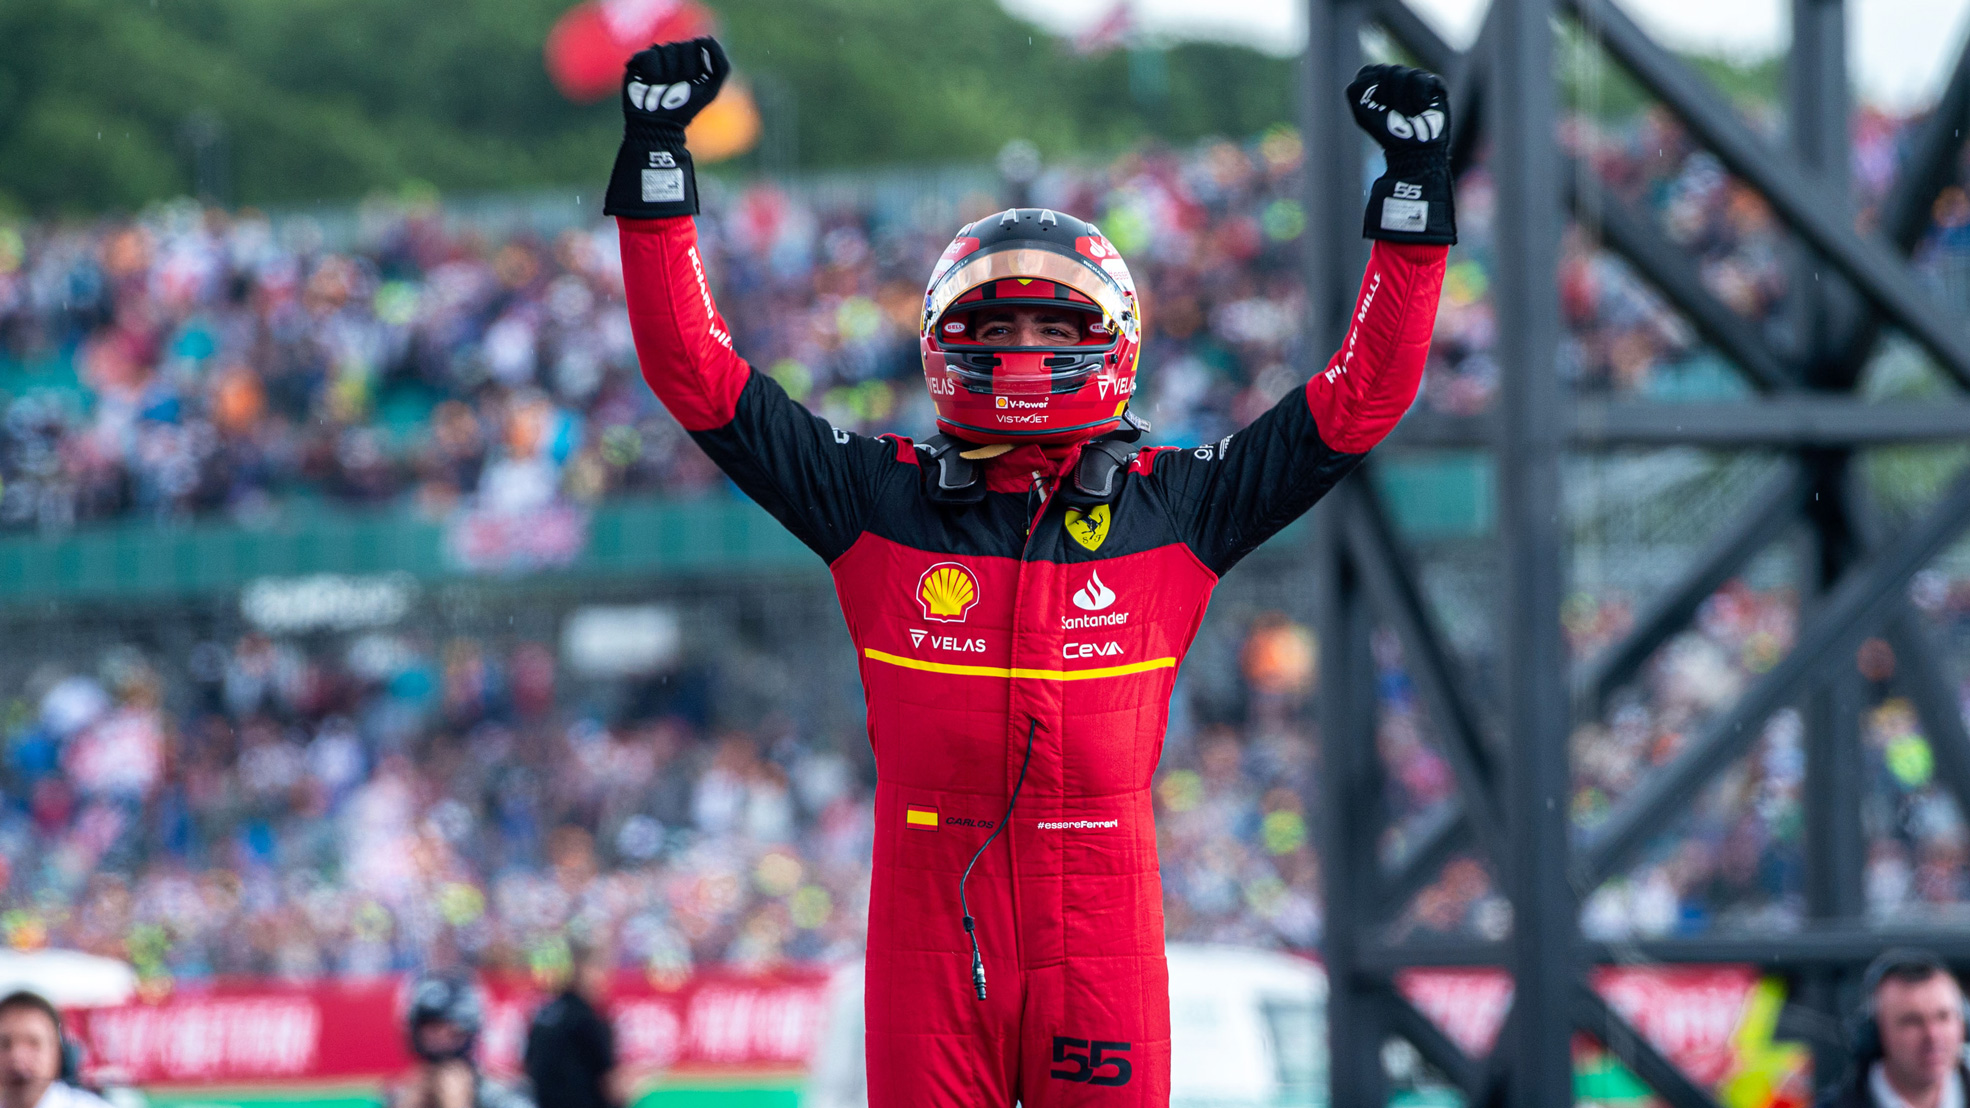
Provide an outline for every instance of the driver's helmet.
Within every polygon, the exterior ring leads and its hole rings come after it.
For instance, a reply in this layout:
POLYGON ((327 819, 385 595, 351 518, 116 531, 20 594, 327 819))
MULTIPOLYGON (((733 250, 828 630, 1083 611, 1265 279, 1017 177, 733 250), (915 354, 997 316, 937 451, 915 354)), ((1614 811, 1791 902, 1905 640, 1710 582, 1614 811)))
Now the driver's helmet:
POLYGON ((972 442, 1028 441, 1057 443, 1080 441, 1117 428, 1135 389, 1142 323, 1134 283, 1120 255, 1092 224, 1048 209, 1006 210, 962 228, 939 260, 928 284, 920 329, 923 367, 941 431, 972 442), (990 344, 975 337, 977 322, 995 309, 1020 306, 1051 307, 1082 315, 1078 344, 1016 347, 990 344))

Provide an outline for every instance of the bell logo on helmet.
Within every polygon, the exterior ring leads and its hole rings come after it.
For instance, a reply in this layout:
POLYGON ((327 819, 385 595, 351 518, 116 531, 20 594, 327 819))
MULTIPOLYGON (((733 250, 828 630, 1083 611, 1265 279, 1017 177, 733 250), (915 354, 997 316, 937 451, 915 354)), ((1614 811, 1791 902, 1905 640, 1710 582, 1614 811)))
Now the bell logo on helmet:
POLYGON ((962 623, 978 600, 980 591, 976 575, 967 567, 957 562, 943 562, 930 566, 920 578, 916 594, 925 618, 932 621, 962 623))
MULTIPOLYGON (((1111 510, 1108 504, 1100 504, 1085 513, 1077 509, 1069 509, 1066 514, 1065 529, 1072 538, 1089 551, 1098 550, 1107 536, 1111 520, 1111 510)), ((1096 610, 1106 607, 1113 599, 1113 594, 1100 585, 1098 575, 1089 587, 1107 596, 1108 600, 1095 607, 1081 603, 1081 593, 1075 596, 1076 604, 1086 610, 1096 610)))

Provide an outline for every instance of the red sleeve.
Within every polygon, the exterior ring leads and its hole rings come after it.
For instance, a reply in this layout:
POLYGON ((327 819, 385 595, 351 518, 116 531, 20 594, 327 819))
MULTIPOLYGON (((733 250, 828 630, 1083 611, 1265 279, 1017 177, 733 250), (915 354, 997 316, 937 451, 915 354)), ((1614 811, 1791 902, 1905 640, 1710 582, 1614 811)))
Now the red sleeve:
POLYGON ((1314 375, 1301 396, 1288 395, 1238 433, 1191 449, 1147 453, 1147 475, 1165 498, 1180 533, 1206 567, 1220 574, 1313 505, 1395 426, 1415 399, 1429 346, 1446 262, 1447 247, 1375 243, 1344 346, 1323 371, 1314 375))
POLYGON ((657 396, 708 457, 745 493, 826 560, 833 562, 858 539, 880 488, 895 480, 914 486, 919 477, 914 451, 908 444, 867 437, 837 428, 792 400, 768 374, 756 373, 734 352, 731 332, 712 301, 697 246, 696 227, 690 216, 651 220, 618 220, 629 316, 644 377, 657 396))
POLYGON ((1350 454, 1365 453, 1382 440, 1414 403, 1427 357, 1446 265, 1448 247, 1375 241, 1346 339, 1323 372, 1316 374, 1306 385, 1306 398, 1323 442, 1335 451, 1350 454))
POLYGON ((694 219, 689 216, 646 220, 618 219, 620 245, 629 318, 643 375, 655 394, 687 431, 709 431, 731 423, 751 368, 734 353, 730 330, 713 303, 698 250, 694 219))

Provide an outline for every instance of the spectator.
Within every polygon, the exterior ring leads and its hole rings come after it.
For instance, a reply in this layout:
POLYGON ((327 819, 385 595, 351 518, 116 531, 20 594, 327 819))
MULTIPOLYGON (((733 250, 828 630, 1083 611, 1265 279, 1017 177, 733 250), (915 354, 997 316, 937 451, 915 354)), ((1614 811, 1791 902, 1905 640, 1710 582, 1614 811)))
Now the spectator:
POLYGON ((598 948, 577 940, 570 944, 567 978, 560 993, 534 1015, 525 1047, 524 1064, 541 1108, 618 1108, 627 1101, 617 1064, 613 1030, 599 1012, 606 1000, 609 963, 598 948))
POLYGON ((1890 949, 1869 965, 1863 982, 1864 998, 1853 1045, 1853 1071, 1841 1088, 1821 1101, 1822 1108, 1955 1108, 1964 1104, 1970 1073, 1965 1062, 1965 1001, 1960 985, 1937 955, 1923 950, 1890 949))
POLYGON ((108 1102, 74 1084, 74 1065, 63 1035, 60 1015, 51 1003, 36 993, 21 990, 0 998, 0 1108, 108 1108, 108 1102))
POLYGON ((390 1108, 535 1108, 531 1099, 480 1072, 474 1055, 485 1009, 476 988, 467 981, 445 977, 428 977, 413 984, 407 1022, 408 1041, 418 1064, 391 1096, 390 1108))

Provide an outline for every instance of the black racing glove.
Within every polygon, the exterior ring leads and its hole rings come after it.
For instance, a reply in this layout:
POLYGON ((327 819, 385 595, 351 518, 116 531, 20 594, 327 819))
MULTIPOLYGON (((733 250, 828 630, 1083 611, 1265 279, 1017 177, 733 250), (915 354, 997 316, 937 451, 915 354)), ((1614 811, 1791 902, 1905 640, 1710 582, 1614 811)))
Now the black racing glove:
POLYGON ((1419 244, 1454 244, 1457 240, 1449 159, 1450 117, 1447 91, 1441 78, 1427 71, 1394 65, 1363 66, 1346 91, 1357 124, 1383 148, 1388 170, 1372 185, 1364 223, 1364 237, 1419 244))
POLYGON ((692 160, 685 146, 685 125, 718 95, 731 65, 716 39, 704 37, 685 42, 655 45, 633 56, 626 65, 622 95, 625 129, 605 197, 606 215, 645 219, 697 214, 699 205, 692 160))

